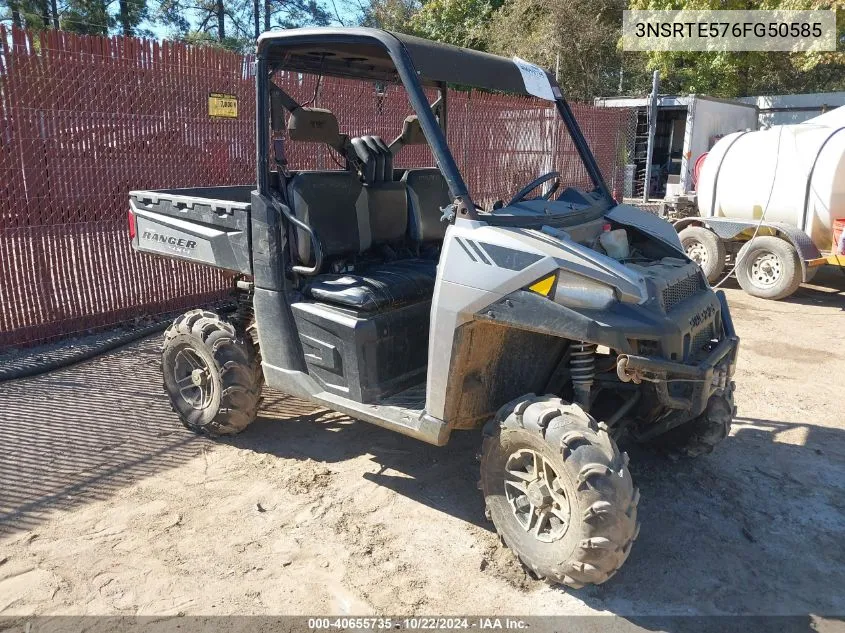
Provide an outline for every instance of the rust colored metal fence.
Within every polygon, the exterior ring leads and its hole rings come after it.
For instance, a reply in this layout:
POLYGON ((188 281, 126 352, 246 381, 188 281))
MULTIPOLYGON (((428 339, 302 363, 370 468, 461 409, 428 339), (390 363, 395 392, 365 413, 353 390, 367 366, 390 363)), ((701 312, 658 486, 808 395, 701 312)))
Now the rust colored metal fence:
POLYGON ((199 304, 220 295, 226 284, 219 272, 173 261, 139 256, 129 246, 126 224, 129 189, 249 182, 253 180, 254 90, 252 81, 244 76, 242 56, 215 50, 122 38, 81 37, 54 30, 36 34, 15 29, 0 32, 0 310, 0 347, 32 343, 199 304), (207 114, 207 94, 212 91, 236 94, 245 106, 238 120, 210 120, 207 114))
MULTIPOLYGON (((52 30, 38 34, 0 27, 0 348, 36 343, 198 305, 224 295, 230 283, 219 271, 132 252, 125 225, 129 190, 250 183, 255 181, 254 130, 254 86, 251 58, 220 50, 126 38, 83 37, 52 30), (237 95, 239 110, 236 120, 208 116, 208 93, 237 95)), ((551 165, 561 170, 566 184, 588 184, 587 176, 550 108, 524 98, 454 91, 450 96, 448 136, 451 148, 475 199, 489 202, 523 184, 551 165)), ((378 87, 345 80, 324 81, 293 74, 280 74, 274 79, 302 102, 317 96, 319 106, 334 110, 343 131, 352 135, 374 132, 392 140, 411 110, 403 91, 395 86, 378 87)), ((619 190, 629 112, 576 104, 572 106, 611 188, 619 190)), ((336 159, 327 148, 309 144, 289 148, 291 163, 296 168, 334 168, 336 159)), ((427 146, 405 148, 396 165, 433 165, 427 146)))

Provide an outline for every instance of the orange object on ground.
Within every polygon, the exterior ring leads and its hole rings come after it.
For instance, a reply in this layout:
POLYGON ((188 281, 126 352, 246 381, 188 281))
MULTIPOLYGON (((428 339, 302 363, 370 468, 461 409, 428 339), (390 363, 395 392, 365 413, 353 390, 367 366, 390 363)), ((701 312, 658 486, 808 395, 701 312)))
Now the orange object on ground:
POLYGON ((832 249, 834 254, 841 255, 845 255, 845 243, 843 240, 843 234, 845 234, 845 219, 836 219, 833 224, 833 238, 832 249))

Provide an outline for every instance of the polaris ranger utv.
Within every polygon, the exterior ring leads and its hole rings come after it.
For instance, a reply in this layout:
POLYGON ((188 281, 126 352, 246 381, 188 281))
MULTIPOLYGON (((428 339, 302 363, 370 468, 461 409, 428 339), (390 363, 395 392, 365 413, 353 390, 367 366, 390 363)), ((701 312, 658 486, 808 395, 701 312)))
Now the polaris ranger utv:
MULTIPOLYGON (((265 33, 257 43, 257 185, 131 192, 130 231, 135 250, 199 263, 234 272, 239 308, 231 317, 196 309, 177 318, 165 334, 162 364, 165 390, 185 426, 212 435, 242 432, 256 416, 262 385, 439 446, 456 430, 484 428, 480 481, 488 516, 504 541, 535 576, 572 587, 607 581, 625 562, 637 533, 638 494, 617 441, 658 442, 692 455, 708 451, 727 434, 734 411, 732 381, 738 344, 724 295, 712 291, 697 265, 686 256, 673 226, 646 212, 614 201, 555 78, 532 64, 373 29, 316 28, 265 33), (566 186, 557 170, 539 174, 503 203, 474 198, 447 144, 450 84, 543 99, 542 111, 571 136, 571 152, 593 184, 586 189, 566 186), (342 132, 334 113, 296 100, 273 80, 307 75, 360 80, 366 86, 404 86, 412 110, 390 143, 375 135, 353 137, 342 132), (286 146, 302 142, 336 158, 335 169, 290 171, 286 146), (437 165, 395 169, 393 160, 414 144, 428 145, 437 165)), ((489 189, 508 186, 491 169, 489 189)), ((519 126, 518 116, 502 117, 519 126)))

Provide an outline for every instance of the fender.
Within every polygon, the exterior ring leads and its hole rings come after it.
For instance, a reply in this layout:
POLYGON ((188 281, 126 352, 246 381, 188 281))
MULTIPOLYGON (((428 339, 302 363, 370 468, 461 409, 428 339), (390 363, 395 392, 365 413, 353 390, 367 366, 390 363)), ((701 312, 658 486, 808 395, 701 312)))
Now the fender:
MULTIPOLYGON (((802 280, 806 283, 808 270, 807 261, 821 257, 820 251, 805 232, 791 225, 780 222, 763 222, 759 227, 767 230, 765 234, 775 235, 791 243, 798 252, 802 268, 802 280)), ((712 218, 693 217, 679 220, 672 225, 678 233, 688 226, 700 226, 710 229, 721 239, 725 241, 736 241, 739 236, 750 229, 752 233, 757 226, 757 221, 720 218, 712 218)))

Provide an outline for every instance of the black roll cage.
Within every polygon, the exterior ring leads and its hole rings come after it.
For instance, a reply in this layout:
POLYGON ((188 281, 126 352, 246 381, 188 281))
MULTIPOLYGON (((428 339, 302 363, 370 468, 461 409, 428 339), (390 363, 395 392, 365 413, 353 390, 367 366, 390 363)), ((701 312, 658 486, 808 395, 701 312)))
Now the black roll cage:
MULTIPOLYGON (((438 166, 446 181, 454 201, 456 217, 474 220, 480 219, 462 176, 448 147, 445 134, 448 118, 446 87, 450 82, 485 89, 529 95, 521 81, 516 65, 506 58, 376 29, 362 28, 307 28, 263 33, 258 39, 256 68, 257 166, 258 191, 263 196, 269 196, 270 92, 271 73, 281 69, 339 77, 402 82, 438 166), (439 88, 443 98, 439 124, 423 90, 424 85, 439 88), (363 57, 341 57, 352 49, 376 53, 363 57), (316 53, 305 49, 319 47, 316 53)), ((611 205, 615 204, 595 160, 570 108, 553 76, 546 73, 554 94, 556 108, 596 189, 611 205)))

